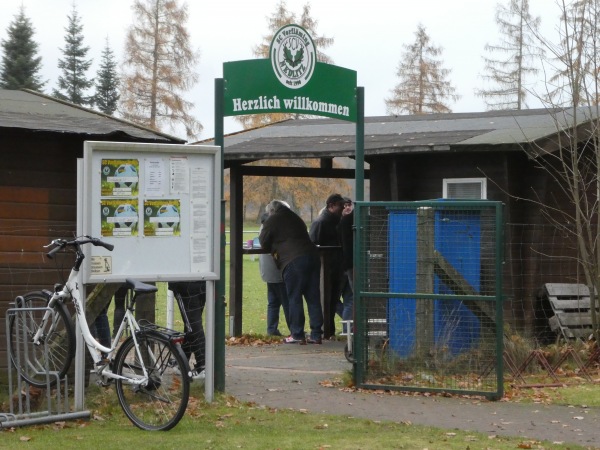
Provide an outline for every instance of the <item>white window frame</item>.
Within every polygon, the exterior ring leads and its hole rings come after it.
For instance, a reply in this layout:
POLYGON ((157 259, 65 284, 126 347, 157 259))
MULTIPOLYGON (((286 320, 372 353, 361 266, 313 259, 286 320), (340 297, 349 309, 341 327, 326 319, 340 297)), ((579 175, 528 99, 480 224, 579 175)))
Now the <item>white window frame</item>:
POLYGON ((480 183, 481 189, 481 195, 480 199, 484 200, 487 199, 487 179, 484 177, 479 178, 476 177, 472 178, 443 178, 443 198, 446 199, 448 198, 448 185, 464 183, 480 183))

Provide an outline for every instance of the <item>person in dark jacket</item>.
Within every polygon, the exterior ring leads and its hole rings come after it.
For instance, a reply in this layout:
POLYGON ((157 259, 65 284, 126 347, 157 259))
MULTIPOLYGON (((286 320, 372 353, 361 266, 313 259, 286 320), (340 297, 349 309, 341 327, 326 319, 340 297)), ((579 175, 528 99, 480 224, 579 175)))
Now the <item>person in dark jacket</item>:
POLYGON ((281 200, 273 200, 267 206, 268 217, 263 224, 259 237, 260 246, 271 254, 282 274, 286 288, 289 304, 290 335, 283 342, 291 344, 295 343, 304 344, 308 343, 321 344, 322 340, 323 315, 320 300, 320 257, 316 247, 309 237, 306 225, 301 218, 290 209, 281 200), (303 297, 306 302, 309 316, 310 331, 310 337, 306 339, 304 330, 305 320, 303 306, 303 297))
MULTIPOLYGON (((314 222, 311 225, 309 234, 312 241, 317 245, 322 247, 327 246, 339 247, 340 243, 337 229, 344 209, 345 199, 339 194, 332 194, 327 198, 325 207, 314 222)), ((329 301, 329 328, 332 336, 335 335, 335 314, 342 316, 343 310, 343 306, 340 300, 344 279, 341 265, 342 263, 342 252, 340 247, 339 249, 328 250, 327 256, 327 272, 329 275, 330 297, 324 301, 329 301)))

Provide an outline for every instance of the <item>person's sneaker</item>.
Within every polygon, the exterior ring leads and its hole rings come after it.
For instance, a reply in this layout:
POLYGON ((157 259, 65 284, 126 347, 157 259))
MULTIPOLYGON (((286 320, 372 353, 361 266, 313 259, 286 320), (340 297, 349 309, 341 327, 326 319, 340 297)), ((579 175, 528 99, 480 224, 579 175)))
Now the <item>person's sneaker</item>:
POLYGON ((322 339, 321 337, 314 339, 309 337, 306 341, 308 344, 312 344, 321 345, 322 343, 322 339))
POLYGON ((283 340, 284 343, 289 344, 297 344, 304 345, 306 344, 306 340, 304 339, 296 339, 294 338, 290 335, 283 340))
POLYGON ((205 380, 205 369, 199 369, 197 368, 190 371, 190 378, 195 381, 201 380, 201 381, 205 380))

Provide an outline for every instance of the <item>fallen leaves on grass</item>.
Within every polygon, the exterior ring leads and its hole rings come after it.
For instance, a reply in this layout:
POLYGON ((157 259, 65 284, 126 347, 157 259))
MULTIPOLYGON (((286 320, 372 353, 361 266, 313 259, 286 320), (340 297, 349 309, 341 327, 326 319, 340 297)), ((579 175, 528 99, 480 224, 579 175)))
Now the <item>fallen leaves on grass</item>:
POLYGON ((282 337, 274 336, 261 336, 244 334, 244 335, 237 337, 230 337, 226 339, 226 345, 233 346, 255 346, 253 347, 268 345, 278 344, 282 342, 282 337))
POLYGON ((538 448, 538 446, 542 443, 539 441, 523 441, 518 444, 517 448, 522 449, 529 449, 538 448))
POLYGON ((58 421, 53 423, 53 429, 56 430, 60 430, 65 428, 66 426, 67 428, 67 423, 64 421, 58 421))

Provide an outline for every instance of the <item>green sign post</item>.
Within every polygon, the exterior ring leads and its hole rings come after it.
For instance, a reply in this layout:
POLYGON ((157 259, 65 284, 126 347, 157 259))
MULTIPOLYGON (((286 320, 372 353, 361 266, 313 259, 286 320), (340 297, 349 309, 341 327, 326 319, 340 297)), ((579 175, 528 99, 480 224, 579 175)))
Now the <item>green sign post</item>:
MULTIPOLYGON (((224 117, 230 116, 271 113, 288 113, 329 117, 356 123, 356 154, 355 185, 356 201, 364 200, 364 89, 357 86, 357 76, 355 71, 317 61, 317 50, 309 34, 300 26, 292 24, 283 27, 276 32, 271 43, 268 59, 248 60, 223 63, 223 79, 215 79, 215 144, 224 147, 224 117)), ((217 304, 215 310, 216 327, 215 346, 215 389, 223 392, 225 385, 224 333, 225 315, 225 283, 223 275, 217 284, 217 304)), ((225 274, 225 215, 222 207, 221 240, 221 274, 225 274)), ((225 166, 222 159, 221 170, 225 166)))

